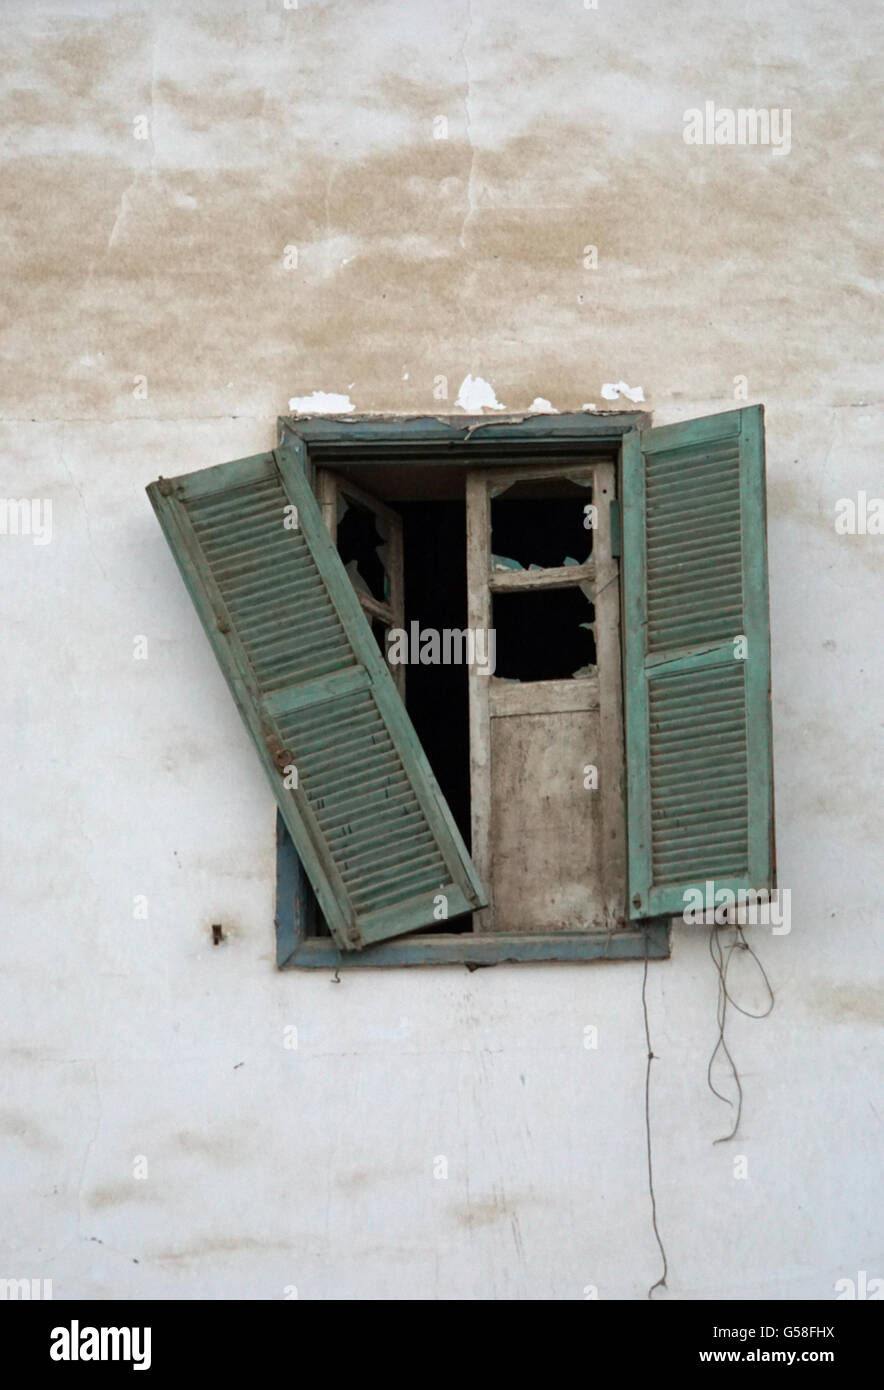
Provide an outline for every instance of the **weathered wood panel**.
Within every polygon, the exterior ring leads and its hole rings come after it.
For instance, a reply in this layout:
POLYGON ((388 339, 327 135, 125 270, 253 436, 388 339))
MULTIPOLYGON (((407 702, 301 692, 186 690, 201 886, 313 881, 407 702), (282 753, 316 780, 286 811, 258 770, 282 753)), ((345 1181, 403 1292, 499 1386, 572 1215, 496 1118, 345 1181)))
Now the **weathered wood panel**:
POLYGON ((585 787, 583 766, 600 762, 600 712, 596 701, 594 708, 546 713, 515 714, 491 718, 491 768, 490 876, 494 885, 494 929, 515 932, 600 930, 609 925, 602 860, 604 848, 602 806, 598 790, 585 787))

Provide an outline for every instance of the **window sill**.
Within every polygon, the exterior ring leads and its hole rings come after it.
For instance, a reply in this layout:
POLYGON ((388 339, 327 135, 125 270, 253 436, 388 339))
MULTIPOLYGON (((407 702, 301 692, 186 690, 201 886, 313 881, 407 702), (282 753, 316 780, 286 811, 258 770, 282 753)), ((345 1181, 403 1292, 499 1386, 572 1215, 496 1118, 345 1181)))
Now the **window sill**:
POLYGON ((304 937, 284 960, 278 962, 280 968, 339 968, 445 964, 460 964, 475 968, 509 962, 586 962, 596 960, 650 959, 668 959, 670 954, 669 918, 649 922, 647 929, 632 929, 615 932, 520 934, 440 934, 406 937, 376 944, 359 951, 343 952, 327 937, 304 937))

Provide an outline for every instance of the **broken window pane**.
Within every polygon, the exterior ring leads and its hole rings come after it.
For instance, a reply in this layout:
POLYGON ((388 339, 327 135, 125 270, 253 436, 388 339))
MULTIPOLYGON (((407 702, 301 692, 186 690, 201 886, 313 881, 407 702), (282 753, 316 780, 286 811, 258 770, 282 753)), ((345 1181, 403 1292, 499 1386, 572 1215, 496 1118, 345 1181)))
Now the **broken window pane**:
POLYGON ((384 521, 370 510, 342 494, 338 500, 337 548, 353 585, 358 593, 366 594, 383 603, 389 599, 389 580, 386 568, 386 539, 382 532, 384 521))
POLYGON ((562 588, 507 594, 493 594, 493 624, 496 634, 496 677, 522 681, 541 681, 593 675, 596 669, 595 618, 594 606, 579 588, 562 588))
POLYGON ((558 568, 568 563, 584 564, 591 557, 594 517, 590 478, 582 482, 560 477, 530 480, 513 484, 491 500, 491 535, 492 567, 498 569, 558 568))

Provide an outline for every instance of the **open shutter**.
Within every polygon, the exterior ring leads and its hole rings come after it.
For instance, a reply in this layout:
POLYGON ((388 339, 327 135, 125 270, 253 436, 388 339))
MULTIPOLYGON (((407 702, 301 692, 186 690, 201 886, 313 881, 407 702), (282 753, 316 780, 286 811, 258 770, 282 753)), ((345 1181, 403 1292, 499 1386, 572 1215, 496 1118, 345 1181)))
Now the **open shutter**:
POLYGON ((284 819, 336 942, 348 950, 427 926, 486 904, 483 890, 322 518, 304 471, 303 445, 289 447, 149 485, 148 494, 272 785, 284 819))
POLYGON ((630 916, 636 918, 683 911, 688 888, 769 889, 773 886, 773 804, 768 591, 766 550, 763 409, 753 407, 625 435, 623 454, 623 561, 630 916))

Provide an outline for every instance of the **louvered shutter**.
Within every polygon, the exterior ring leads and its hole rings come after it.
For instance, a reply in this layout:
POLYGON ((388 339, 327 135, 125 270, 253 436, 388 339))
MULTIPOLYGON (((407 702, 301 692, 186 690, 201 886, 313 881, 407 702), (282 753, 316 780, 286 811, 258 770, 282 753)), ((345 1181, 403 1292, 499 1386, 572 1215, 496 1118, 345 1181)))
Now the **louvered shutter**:
POLYGON ((762 407, 753 407, 626 435, 623 454, 623 559, 630 915, 634 918, 683 911, 687 889, 770 889, 773 885, 773 794, 771 740, 769 628, 762 407))
POLYGON ((241 713, 253 737, 288 828, 335 940, 350 949, 430 925, 445 930, 441 894, 450 917, 486 904, 483 890, 337 553, 328 536, 296 446, 149 485, 147 491, 241 713))

